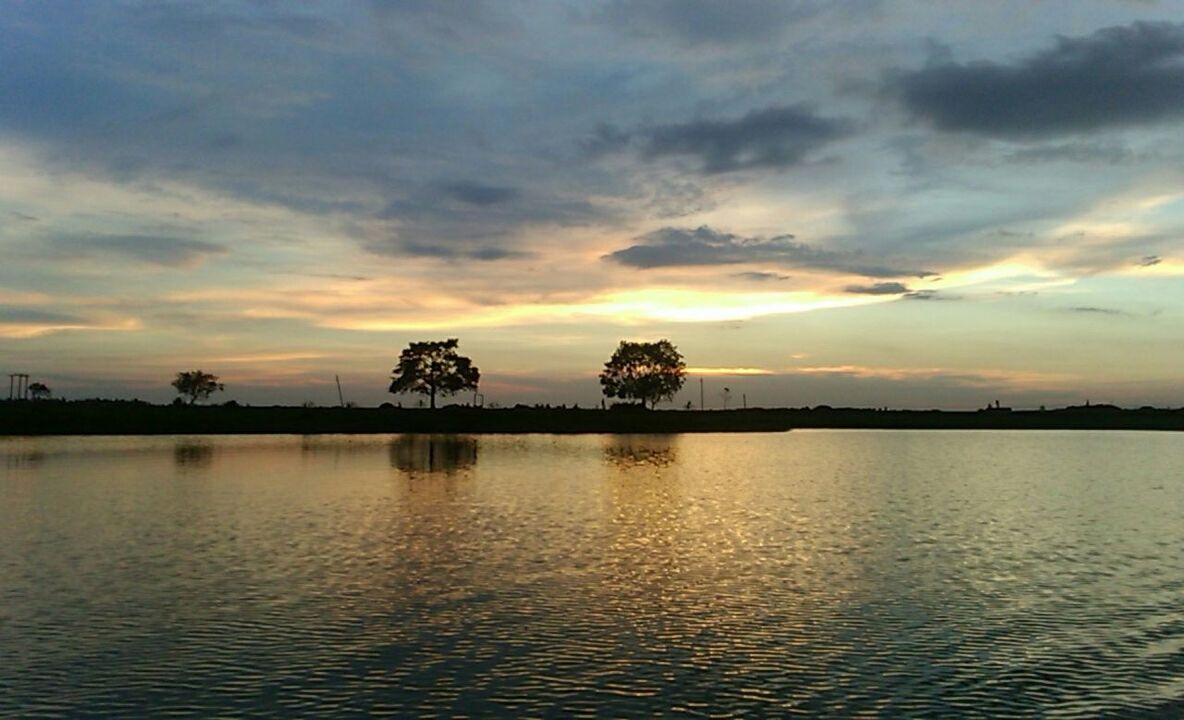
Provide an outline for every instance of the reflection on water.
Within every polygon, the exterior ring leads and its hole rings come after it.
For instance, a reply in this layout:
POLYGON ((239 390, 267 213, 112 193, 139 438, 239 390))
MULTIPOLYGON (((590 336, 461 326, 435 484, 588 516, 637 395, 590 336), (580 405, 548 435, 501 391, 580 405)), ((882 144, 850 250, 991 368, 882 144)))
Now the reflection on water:
POLYGON ((676 446, 679 435, 652 434, 644 435, 635 434, 633 435, 616 435, 604 436, 604 455, 609 462, 626 467, 642 465, 649 466, 670 466, 676 461, 676 446))
POLYGON ((206 468, 212 464, 214 457, 214 445, 212 440, 204 439, 178 439, 174 447, 174 462, 179 469, 195 469, 206 468))
POLYGON ((470 467, 477 462, 477 441, 471 437, 451 435, 436 435, 408 434, 400 436, 391 442, 389 448, 391 466, 406 472, 429 473, 451 473, 470 467))
POLYGON ((777 716, 795 714, 849 717, 1102 716, 1179 717, 1184 711, 1183 512, 1184 437, 1174 434, 1113 433, 795 432, 769 435, 452 437, 448 436, 0 439, 0 717, 192 717, 411 716, 777 716), (198 468, 202 482, 177 481, 198 468))
POLYGON ((30 451, 20 451, 7 454, 4 454, 5 466, 7 470, 12 471, 24 469, 34 468, 42 464, 45 459, 45 453, 35 450, 30 451))

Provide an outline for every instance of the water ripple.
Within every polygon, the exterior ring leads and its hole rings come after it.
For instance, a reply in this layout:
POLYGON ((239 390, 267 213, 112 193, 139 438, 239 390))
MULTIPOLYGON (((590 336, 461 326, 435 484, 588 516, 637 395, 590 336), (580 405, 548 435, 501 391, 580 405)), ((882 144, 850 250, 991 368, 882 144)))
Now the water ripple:
POLYGON ((812 715, 892 717, 1160 717, 1184 714, 1183 488, 1171 480, 1184 458, 1184 440, 1172 435, 1128 433, 794 433, 779 435, 636 437, 131 438, 3 440, 0 515, 0 717, 541 716, 545 717, 674 716, 719 718, 812 715))

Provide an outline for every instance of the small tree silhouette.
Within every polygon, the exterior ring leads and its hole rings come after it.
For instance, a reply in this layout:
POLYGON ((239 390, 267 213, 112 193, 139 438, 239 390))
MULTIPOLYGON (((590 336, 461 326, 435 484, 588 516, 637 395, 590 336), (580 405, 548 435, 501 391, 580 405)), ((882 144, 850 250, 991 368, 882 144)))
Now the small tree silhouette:
POLYGON ((176 378, 171 384, 179 394, 188 397, 190 406, 195 404, 197 400, 208 398, 214 391, 221 391, 225 388, 218 380, 218 376, 206 373, 201 370, 192 370, 194 371, 179 372, 176 378))
POLYGON ((400 355, 397 366, 392 370, 393 374, 389 392, 397 394, 413 392, 429 396, 431 409, 435 409, 437 394, 449 395, 466 390, 477 390, 480 374, 470 358, 457 354, 458 340, 454 338, 441 341, 412 342, 400 355))
POLYGON ((27 389, 30 396, 33 400, 42 400, 51 396, 51 391, 49 387, 40 382, 35 382, 30 384, 27 389))
POLYGON ((636 342, 622 341, 605 366, 599 377, 603 393, 608 397, 639 400, 653 408, 658 401, 672 399, 684 383, 686 367, 681 354, 667 339, 654 342, 636 342))

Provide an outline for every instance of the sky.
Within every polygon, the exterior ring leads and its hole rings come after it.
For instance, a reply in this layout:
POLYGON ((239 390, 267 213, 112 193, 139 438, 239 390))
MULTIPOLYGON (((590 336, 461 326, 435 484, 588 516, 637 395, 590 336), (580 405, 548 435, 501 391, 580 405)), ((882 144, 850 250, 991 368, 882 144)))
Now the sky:
POLYGON ((416 402, 385 392, 399 352, 411 341, 453 338, 481 370, 484 403, 600 403, 597 374, 619 341, 670 339, 686 357, 689 382, 672 404, 699 403, 700 378, 708 408, 730 404, 973 409, 997 400, 1018 408, 1098 402, 1184 406, 1184 1, 731 0, 408 2, 21 2, 0 3, 0 371, 25 372, 66 398, 106 397, 169 401, 176 372, 198 368, 219 375, 227 390, 214 398, 254 404, 337 403, 336 375, 349 402, 416 402))

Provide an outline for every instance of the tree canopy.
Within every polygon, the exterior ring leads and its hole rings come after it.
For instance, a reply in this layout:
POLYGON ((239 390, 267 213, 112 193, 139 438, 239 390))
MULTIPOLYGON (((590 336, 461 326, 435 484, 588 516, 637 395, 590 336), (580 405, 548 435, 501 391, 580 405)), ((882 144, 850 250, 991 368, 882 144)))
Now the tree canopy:
POLYGON ((221 391, 225 388, 219 381, 218 376, 198 370, 178 372, 176 378, 171 384, 179 394, 188 397, 190 406, 200 399, 207 399, 214 391, 221 391))
POLYGON ((49 387, 43 383, 39 382, 34 382, 28 386, 27 390, 30 396, 34 400, 40 400, 50 397, 52 393, 49 387))
POLYGON ((397 365, 394 369, 389 391, 396 394, 414 392, 430 396, 430 408, 436 408, 436 394, 449 395, 465 390, 476 390, 480 376, 478 368, 473 365, 471 359, 457 353, 458 339, 453 338, 441 341, 414 342, 401 352, 397 365))
POLYGON ((653 408, 659 400, 671 400, 684 383, 686 370, 682 355, 667 339, 654 342, 639 342, 621 341, 599 377, 603 393, 608 397, 639 400, 653 408))

